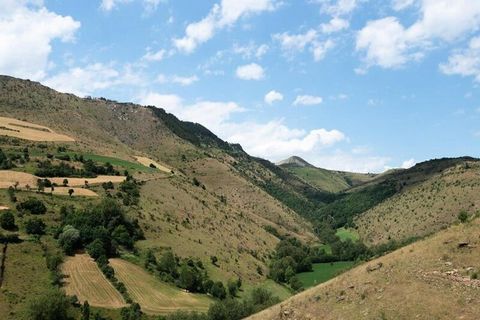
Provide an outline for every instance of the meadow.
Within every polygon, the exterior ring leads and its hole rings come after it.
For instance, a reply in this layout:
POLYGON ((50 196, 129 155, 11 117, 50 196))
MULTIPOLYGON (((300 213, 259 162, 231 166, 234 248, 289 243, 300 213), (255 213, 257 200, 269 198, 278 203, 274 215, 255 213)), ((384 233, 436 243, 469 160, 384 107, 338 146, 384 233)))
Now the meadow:
POLYGON ((343 262, 321 263, 313 264, 313 271, 301 273, 297 275, 302 284, 304 288, 312 287, 329 280, 335 277, 340 273, 349 269, 354 265, 354 261, 341 261, 343 262))

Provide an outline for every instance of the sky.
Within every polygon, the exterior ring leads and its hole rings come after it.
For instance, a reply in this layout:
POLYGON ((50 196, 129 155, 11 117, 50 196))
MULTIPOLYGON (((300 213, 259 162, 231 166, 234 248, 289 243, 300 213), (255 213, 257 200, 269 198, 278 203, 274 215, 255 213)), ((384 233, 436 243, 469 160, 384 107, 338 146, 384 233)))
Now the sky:
POLYGON ((468 155, 480 157, 480 0, 141 0, 0 0, 0 74, 38 81, 59 91, 160 107, 182 119, 200 123, 230 143, 240 143, 247 152, 275 162, 296 154, 318 167, 361 172, 380 172, 393 167, 408 167, 427 159, 468 155))

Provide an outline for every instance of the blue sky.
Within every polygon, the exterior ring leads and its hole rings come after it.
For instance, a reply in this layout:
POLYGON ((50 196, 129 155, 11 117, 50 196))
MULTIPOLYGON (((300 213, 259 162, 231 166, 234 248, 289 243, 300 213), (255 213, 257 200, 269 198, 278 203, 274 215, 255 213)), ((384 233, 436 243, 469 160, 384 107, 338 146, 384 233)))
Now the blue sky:
POLYGON ((250 154, 276 161, 297 154, 317 166, 335 169, 367 172, 379 172, 392 167, 408 167, 417 162, 437 157, 470 155, 479 157, 480 129, 480 0, 205 0, 201 1, 183 0, 0 0, 0 73, 35 80, 61 91, 84 96, 89 95, 162 107, 182 119, 202 123, 226 141, 241 143, 250 154))

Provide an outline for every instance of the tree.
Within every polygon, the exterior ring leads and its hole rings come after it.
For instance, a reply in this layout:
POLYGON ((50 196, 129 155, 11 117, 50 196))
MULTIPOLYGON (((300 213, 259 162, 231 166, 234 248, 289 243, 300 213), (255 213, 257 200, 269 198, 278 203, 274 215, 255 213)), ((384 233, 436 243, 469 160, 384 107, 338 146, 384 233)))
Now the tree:
POLYGON ((90 318, 90 309, 88 301, 84 301, 86 302, 83 304, 81 312, 82 314, 81 320, 89 320, 90 318))
POLYGON ((300 290, 303 286, 302 282, 301 282, 297 276, 294 276, 290 278, 289 283, 290 287, 295 291, 296 291, 300 290))
POLYGON ((17 199, 15 195, 16 187, 16 186, 14 187, 10 186, 7 191, 10 201, 15 203, 16 201, 17 203, 17 199))
POLYGON ((210 259, 212 264, 216 266, 217 266, 218 258, 215 256, 211 256, 210 259))
POLYGON ((28 220, 27 220, 25 224, 25 229, 27 233, 27 234, 42 235, 45 233, 46 224, 40 219, 38 218, 32 218, 28 220))
POLYGON ((69 188, 68 193, 70 197, 73 195, 74 191, 74 189, 70 189, 69 188))
POLYGON ((212 296, 221 300, 225 299, 226 297, 226 291, 224 286, 222 282, 220 281, 218 281, 214 283, 211 289, 211 292, 212 296))
POLYGON ((142 316, 142 312, 139 304, 137 303, 133 303, 128 307, 126 307, 122 308, 121 312, 122 320, 141 320, 142 316))
POLYGON ((116 227, 112 233, 112 238, 118 242, 119 244, 123 245, 128 248, 132 248, 133 246, 133 240, 129 234, 128 231, 124 225, 120 225, 116 227))
POLYGON ((166 250, 162 255, 158 263, 158 269, 163 272, 167 273, 175 277, 177 273, 177 262, 175 257, 172 251, 170 250, 166 250))
POLYGON ((236 295, 238 291, 238 282, 232 279, 230 280, 229 280, 227 284, 228 292, 231 297, 236 297, 236 295))
POLYGON ((80 240, 80 233, 77 229, 70 225, 66 225, 63 229, 63 231, 60 235, 59 238, 59 242, 62 247, 67 255, 71 255, 73 254, 75 249, 79 246, 80 240))
POLYGON ((101 257, 106 257, 107 252, 106 251, 104 245, 104 244, 101 240, 97 238, 87 246, 87 250, 91 257, 96 260, 100 258, 101 257))
POLYGON ((28 315, 28 319, 35 320, 68 320, 68 312, 69 304, 68 300, 63 293, 59 290, 52 290, 45 294, 39 295, 29 302, 27 311, 28 315))
POLYGON ((64 187, 68 186, 69 181, 67 181, 69 180, 65 178, 63 181, 63 185, 64 187))
POLYGON ((464 210, 459 213, 458 218, 461 223, 465 223, 468 219, 468 213, 464 210))
POLYGON ((6 211, 2 214, 0 216, 0 226, 4 229, 8 230, 12 230, 15 229, 15 220, 14 216, 12 212, 8 210, 9 211, 6 211))

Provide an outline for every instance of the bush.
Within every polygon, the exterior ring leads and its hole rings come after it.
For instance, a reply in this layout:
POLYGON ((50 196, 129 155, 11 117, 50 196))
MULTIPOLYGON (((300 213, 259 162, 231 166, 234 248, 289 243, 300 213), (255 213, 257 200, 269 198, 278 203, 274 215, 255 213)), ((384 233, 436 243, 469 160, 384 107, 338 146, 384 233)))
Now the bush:
POLYGON ((213 285, 210 292, 212 296, 221 300, 226 298, 226 292, 225 287, 222 282, 218 281, 213 284, 213 285))
POLYGON ((40 200, 33 198, 31 198, 17 205, 17 210, 20 211, 25 212, 23 211, 28 211, 32 214, 37 215, 41 215, 46 213, 47 209, 43 202, 40 200))
POLYGON ((27 220, 25 224, 25 229, 28 235, 29 234, 37 235, 41 235, 45 234, 46 225, 45 224, 41 219, 37 218, 32 218, 28 220, 27 220))
POLYGON ((15 225, 15 218, 12 212, 10 211, 4 211, 0 216, 0 225, 3 229, 10 230, 14 230, 16 226, 15 225))
POLYGON ((69 319, 68 314, 69 302, 65 295, 59 290, 52 290, 45 294, 39 295, 35 298, 29 302, 27 310, 28 315, 28 319, 35 320, 65 320, 69 319))
POLYGON ((462 211, 458 214, 458 218, 461 223, 463 223, 467 222, 468 218, 468 213, 466 211, 462 211))

